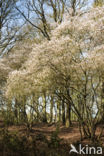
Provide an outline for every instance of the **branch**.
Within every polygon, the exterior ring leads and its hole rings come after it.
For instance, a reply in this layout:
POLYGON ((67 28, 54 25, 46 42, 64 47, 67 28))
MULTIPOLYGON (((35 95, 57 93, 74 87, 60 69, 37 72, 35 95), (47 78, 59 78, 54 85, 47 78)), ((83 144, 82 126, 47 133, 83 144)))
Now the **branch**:
POLYGON ((45 33, 42 29, 31 22, 24 14, 18 7, 15 7, 18 11, 24 18, 27 22, 28 22, 34 27, 40 31, 41 31, 41 32, 45 38, 47 38, 49 41, 50 39, 49 35, 45 33))

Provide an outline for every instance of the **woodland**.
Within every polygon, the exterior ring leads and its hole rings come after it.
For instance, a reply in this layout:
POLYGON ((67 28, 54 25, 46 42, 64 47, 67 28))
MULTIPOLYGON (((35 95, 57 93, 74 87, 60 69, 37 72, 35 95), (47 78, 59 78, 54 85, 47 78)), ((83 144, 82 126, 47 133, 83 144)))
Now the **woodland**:
MULTIPOLYGON (((78 149, 79 144, 84 146, 87 145, 95 147, 102 147, 103 152, 102 156, 104 155, 104 0, 1 0, 0 3, 0 156, 68 156, 85 155, 82 151, 82 154, 70 153, 71 145, 74 145, 78 149)), ((88 155, 95 155, 93 150, 93 153, 88 155)))

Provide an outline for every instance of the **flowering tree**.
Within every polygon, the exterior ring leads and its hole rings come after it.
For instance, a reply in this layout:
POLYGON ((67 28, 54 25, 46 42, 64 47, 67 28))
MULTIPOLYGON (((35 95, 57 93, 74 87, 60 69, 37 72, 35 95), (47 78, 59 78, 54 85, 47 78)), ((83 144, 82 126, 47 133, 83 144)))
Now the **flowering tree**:
MULTIPOLYGON (((20 104, 15 97, 13 98, 12 102, 9 102, 4 96, 4 94, 6 90, 6 85, 9 74, 13 72, 15 70, 19 70, 22 66, 23 63, 27 60, 28 56, 32 49, 32 41, 31 43, 28 39, 28 44, 27 42, 26 44, 27 40, 25 41, 26 40, 19 42, 17 42, 15 47, 12 49, 11 50, 9 54, 5 54, 3 58, 0 59, 0 96, 1 104, 0 108, 2 112, 3 110, 3 116, 5 113, 4 114, 5 110, 5 109, 9 112, 6 114, 11 114, 6 116, 6 120, 10 120, 8 118, 9 115, 10 117, 12 113, 10 111, 16 112, 15 113, 16 115, 17 110, 17 106, 21 107, 20 106, 20 104), (15 104, 14 102, 15 100, 15 104), (16 104, 17 103, 19 104, 16 104)), ((12 121, 14 118, 15 117, 12 117, 12 121)), ((13 81, 13 78, 10 80, 13 81)))
POLYGON ((6 94, 9 99, 13 99, 15 96, 18 100, 21 96, 21 99, 30 97, 34 94, 41 98, 45 91, 45 95, 55 95, 55 102, 58 106, 58 100, 62 104, 63 100, 66 107, 66 126, 69 126, 71 123, 71 111, 77 116, 79 123, 80 129, 80 133, 83 129, 84 136, 89 137, 93 140, 96 138, 95 134, 98 123, 102 120, 103 116, 104 104, 103 102, 104 98, 104 83, 103 68, 104 62, 103 58, 104 44, 104 18, 103 14, 104 10, 104 7, 96 7, 98 8, 93 8, 85 14, 79 13, 78 15, 70 17, 66 15, 66 18, 57 28, 52 31, 52 39, 49 41, 44 41, 40 44, 35 44, 33 49, 29 56, 27 61, 23 64, 21 70, 12 72, 13 73, 9 75, 6 94))

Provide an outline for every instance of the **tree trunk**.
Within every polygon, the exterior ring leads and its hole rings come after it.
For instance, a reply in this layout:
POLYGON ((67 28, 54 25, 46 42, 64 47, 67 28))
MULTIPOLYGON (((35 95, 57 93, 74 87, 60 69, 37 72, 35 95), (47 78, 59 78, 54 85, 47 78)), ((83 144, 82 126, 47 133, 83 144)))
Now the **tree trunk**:
POLYGON ((46 94, 44 92, 43 103, 43 122, 46 122, 47 124, 47 114, 46 110, 47 106, 46 94))
POLYGON ((65 103, 63 98, 62 103, 62 124, 65 125, 65 103))
POLYGON ((50 123, 54 122, 53 121, 53 101, 54 103, 53 98, 51 95, 50 107, 50 123))
POLYGON ((60 124, 61 120, 61 108, 60 101, 58 101, 57 104, 57 120, 60 124))
MULTIPOLYGON (((71 101, 70 101, 67 103, 67 107, 66 120, 66 127, 69 127, 71 124, 71 101)), ((70 97, 70 93, 68 88, 67 91, 67 95, 69 99, 72 99, 70 97)))

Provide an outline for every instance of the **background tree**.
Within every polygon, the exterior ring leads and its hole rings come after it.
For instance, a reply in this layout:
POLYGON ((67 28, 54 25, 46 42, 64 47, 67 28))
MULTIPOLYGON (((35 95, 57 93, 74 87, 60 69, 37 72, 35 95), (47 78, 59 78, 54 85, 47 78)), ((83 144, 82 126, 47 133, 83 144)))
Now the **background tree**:
POLYGON ((12 20, 13 16, 14 6, 16 2, 15 2, 12 0, 11 1, 5 0, 1 0, 0 3, 0 49, 1 53, 7 49, 7 46, 11 47, 10 46, 13 41, 14 36, 17 31, 15 28, 14 31, 11 27, 10 20, 11 18, 12 20), (12 29, 12 33, 11 30, 11 29, 12 29), (11 32, 11 34, 9 33, 11 32))

